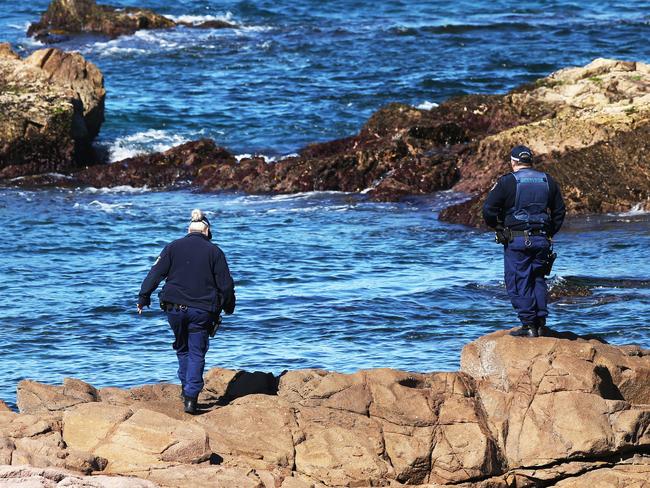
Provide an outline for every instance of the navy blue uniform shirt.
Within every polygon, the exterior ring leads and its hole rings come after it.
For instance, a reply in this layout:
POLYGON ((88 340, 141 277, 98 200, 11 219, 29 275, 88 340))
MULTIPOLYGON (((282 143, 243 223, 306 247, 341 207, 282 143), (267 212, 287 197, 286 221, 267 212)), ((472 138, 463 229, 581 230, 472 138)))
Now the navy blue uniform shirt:
POLYGON ((138 304, 142 306, 150 305, 150 296, 162 280, 166 278, 166 282, 160 294, 161 301, 192 307, 216 313, 223 311, 228 314, 233 313, 235 308, 234 283, 229 270, 225 256, 221 249, 212 243, 201 233, 193 232, 172 242, 165 247, 143 282, 140 290, 138 304))
MULTIPOLYGON (((483 217, 487 225, 492 228, 496 228, 499 223, 514 230, 526 230, 527 223, 514 220, 506 222, 506 211, 515 206, 516 188, 516 180, 512 172, 500 177, 495 185, 490 192, 483 206, 483 217)), ((559 187, 550 175, 546 174, 549 187, 548 202, 547 206, 550 212, 550 219, 549 226, 546 230, 549 236, 555 235, 560 229, 563 223, 566 212, 565 205, 559 187)))

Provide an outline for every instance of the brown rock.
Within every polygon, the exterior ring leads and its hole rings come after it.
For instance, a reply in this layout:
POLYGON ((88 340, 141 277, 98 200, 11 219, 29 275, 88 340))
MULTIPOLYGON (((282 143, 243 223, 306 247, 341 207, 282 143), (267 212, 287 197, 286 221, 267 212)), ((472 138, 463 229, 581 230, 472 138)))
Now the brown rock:
POLYGON ((646 488, 650 487, 650 465, 645 464, 643 465, 621 465, 610 468, 605 468, 591 471, 578 477, 574 477, 563 480, 554 485, 560 488, 581 488, 585 487, 596 488, 625 487, 646 488))
POLYGON ((153 188, 164 188, 190 184, 203 168, 213 165, 226 165, 235 163, 235 157, 224 149, 215 145, 214 140, 202 139, 177 146, 165 152, 138 156, 109 164, 92 166, 75 175, 81 183, 98 187, 106 187, 123 185, 146 186, 153 188))
POLYGON ((12 412, 11 408, 7 405, 4 401, 0 400, 0 412, 12 412))
POLYGON ((46 468, 38 468, 26 466, 0 466, 0 486, 7 487, 51 488, 56 486, 72 488, 156 488, 156 485, 148 481, 134 478, 122 477, 94 476, 90 477, 77 475, 60 469, 46 468))
POLYGON ((109 6, 96 4, 94 0, 52 0, 47 10, 41 17, 40 21, 30 25, 27 34, 47 42, 52 34, 74 34, 91 32, 116 37, 120 35, 131 34, 140 29, 152 29, 169 28, 177 25, 173 21, 148 9, 132 8, 117 8, 109 6))
POLYGON ((102 73, 94 64, 87 61, 78 53, 70 53, 52 48, 37 50, 24 60, 24 64, 31 65, 41 69, 48 75, 48 81, 62 87, 72 90, 82 105, 84 126, 79 128, 80 131, 86 130, 85 137, 92 139, 96 137, 104 120, 104 105, 106 93, 102 73))
MULTIPOLYGON (((198 425, 173 419, 163 414, 141 408, 126 420, 120 423, 108 433, 107 437, 93 450, 93 454, 108 459, 107 473, 129 473, 145 467, 166 467, 179 463, 193 464, 209 460, 211 453, 206 432, 198 425)), ((114 418, 120 415, 116 412, 114 418)))
POLYGON ((3 42, 5 43, 0 43, 0 59, 19 60, 20 56, 16 53, 13 50, 10 43, 3 42))
POLYGON ((68 171, 82 164, 95 162, 96 157, 91 145, 92 140, 98 132, 103 119, 104 101, 105 94, 102 75, 94 65, 86 61, 78 53, 67 53, 52 49, 38 50, 25 60, 21 60, 7 53, 0 57, 0 112, 4 115, 0 120, 0 179, 15 178, 43 173, 68 171))
POLYGON ((223 407, 197 417, 197 422, 204 427, 209 436, 211 449, 225 459, 246 458, 249 465, 263 468, 269 466, 292 467, 294 463, 294 432, 298 429, 290 404, 276 396, 258 395, 245 396, 223 407))
POLYGON ((65 378, 63 386, 52 386, 28 380, 23 380, 18 384, 17 393, 17 402, 20 413, 44 413, 57 411, 61 411, 69 407, 82 403, 89 402, 93 402, 98 400, 98 393, 96 389, 90 385, 80 380, 65 378))
POLYGON ((246 468, 242 468, 222 466, 189 466, 183 465, 160 469, 150 470, 141 472, 138 476, 154 482, 163 487, 182 487, 189 486, 196 488, 266 488, 256 471, 246 468))
MULTIPOLYGON (((594 341, 547 338, 532 341, 513 337, 504 332, 496 332, 469 344, 462 350, 461 369, 476 379, 478 390, 491 432, 498 441, 509 467, 545 465, 556 459, 567 459, 602 455, 636 446, 646 445, 650 439, 645 433, 650 424, 648 406, 633 407, 622 395, 615 383, 621 380, 611 364, 617 362, 644 373, 648 369, 650 358, 647 354, 640 357, 628 357, 618 348, 594 341), (632 429, 641 435, 620 435, 628 429, 632 429)), ((645 395, 635 390, 636 395, 645 395)))
POLYGON ((91 452, 95 450, 111 433, 118 425, 128 419, 133 413, 129 408, 110 405, 102 402, 81 404, 68 409, 63 415, 63 439, 68 446, 75 449, 91 452))

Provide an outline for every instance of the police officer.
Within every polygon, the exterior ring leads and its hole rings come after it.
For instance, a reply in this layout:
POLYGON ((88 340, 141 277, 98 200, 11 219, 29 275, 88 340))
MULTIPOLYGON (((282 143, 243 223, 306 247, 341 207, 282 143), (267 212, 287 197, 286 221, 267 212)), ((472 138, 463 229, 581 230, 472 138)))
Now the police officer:
POLYGON ((548 314, 546 281, 544 276, 551 258, 551 239, 561 228, 566 212, 561 192, 556 182, 547 174, 533 168, 533 155, 531 150, 525 146, 515 146, 511 152, 512 172, 500 177, 490 192, 483 206, 483 216, 487 225, 497 231, 497 238, 504 246, 504 271, 507 293, 522 325, 513 335, 534 337, 547 334, 546 321, 548 314))
POLYGON ((174 333, 175 339, 173 347, 176 351, 179 366, 178 375, 181 382, 185 413, 195 414, 197 410, 197 398, 204 385, 203 376, 206 355, 209 345, 209 336, 218 323, 220 313, 233 314, 235 307, 234 284, 224 254, 220 248, 210 242, 212 236, 209 221, 201 210, 195 209, 192 213, 187 235, 170 243, 165 247, 142 283, 137 304, 138 313, 142 313, 143 308, 150 305, 150 296, 162 280, 167 278, 160 294, 161 307, 166 311, 168 321, 174 333))

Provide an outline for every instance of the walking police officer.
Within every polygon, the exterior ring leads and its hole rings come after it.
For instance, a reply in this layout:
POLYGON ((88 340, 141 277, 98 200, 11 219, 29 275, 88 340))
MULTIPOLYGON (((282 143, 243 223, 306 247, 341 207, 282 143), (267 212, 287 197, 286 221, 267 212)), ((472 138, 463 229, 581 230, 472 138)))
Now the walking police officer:
POLYGON ((210 242, 212 236, 209 221, 201 210, 193 210, 187 235, 170 243, 165 247, 142 283, 137 306, 138 313, 142 312, 143 307, 149 306, 151 294, 166 277, 166 281, 160 294, 161 308, 166 311, 168 321, 174 333, 175 341, 173 345, 178 359, 178 376, 181 382, 185 413, 195 414, 197 410, 197 398, 204 385, 203 376, 206 355, 209 345, 209 337, 218 323, 221 310, 230 315, 234 312, 235 302, 234 284, 224 254, 220 248, 210 242))
POLYGON ((504 245, 504 271, 507 293, 522 325, 513 335, 535 337, 548 333, 546 328, 547 306, 547 290, 545 274, 549 274, 554 257, 551 244, 552 238, 561 228, 566 212, 560 189, 555 181, 547 174, 533 168, 533 152, 525 146, 516 146, 511 153, 511 163, 513 172, 500 177, 490 192, 483 206, 483 216, 486 224, 497 231, 497 240, 504 245))

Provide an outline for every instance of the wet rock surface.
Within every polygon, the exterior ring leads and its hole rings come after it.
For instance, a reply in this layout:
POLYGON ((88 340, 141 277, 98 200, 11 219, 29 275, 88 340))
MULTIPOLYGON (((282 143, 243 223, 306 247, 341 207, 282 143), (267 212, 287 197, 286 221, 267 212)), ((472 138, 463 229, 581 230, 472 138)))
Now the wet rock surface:
POLYGON ((162 29, 175 27, 181 25, 189 27, 210 28, 232 28, 237 26, 224 21, 214 20, 196 24, 175 21, 151 10, 137 7, 118 8, 113 6, 97 4, 94 0, 52 0, 46 12, 43 13, 39 21, 31 24, 28 29, 27 34, 47 43, 53 43, 66 40, 70 35, 85 33, 102 34, 113 38, 118 36, 133 34, 136 30, 149 29, 162 29))
MULTIPOLYGON (((60 468, 76 473, 48 475, 80 477, 81 474, 135 476, 120 486, 182 486, 192 480, 193 486, 285 487, 404 486, 533 487, 560 486, 647 486, 650 465, 650 352, 636 346, 615 346, 557 331, 552 337, 512 338, 505 330, 482 337, 464 347, 461 358, 461 371, 444 373, 408 373, 389 369, 363 370, 350 375, 320 370, 294 370, 278 376, 215 368, 205 374, 206 387, 200 399, 200 416, 183 414, 178 385, 147 385, 128 390, 112 388, 97 389, 79 380, 66 379, 61 387, 23 380, 19 385, 19 412, 0 411, 0 477, 26 469, 30 476, 46 477, 43 473, 59 473, 60 468)), ((114 478, 94 477, 88 482, 107 483, 114 478)))
POLYGON ((65 172, 69 172, 82 165, 97 162, 91 143, 99 131, 104 118, 104 106, 105 92, 102 75, 98 68, 77 53, 68 53, 52 48, 38 50, 22 60, 5 43, 0 50, 0 144, 0 179, 8 179, 30 175, 65 172))
POLYGON ((110 164, 97 164, 76 172, 73 160, 78 161, 79 141, 89 141, 98 131, 104 104, 96 77, 89 87, 68 76, 75 64, 59 51, 39 51, 23 63, 4 47, 0 52, 0 75, 9 80, 6 67, 28 64, 46 77, 30 90, 44 100, 49 116, 41 119, 20 107, 20 98, 5 89, 0 100, 8 114, 0 161, 12 167, 0 169, 0 179, 22 178, 11 183, 29 186, 70 185, 114 186, 125 185, 165 188, 190 185, 205 191, 241 191, 254 194, 317 191, 363 192, 375 200, 388 201, 450 189, 466 193, 469 200, 441 211, 440 219, 470 225, 481 225, 481 206, 486 194, 498 177, 509 171, 509 148, 523 142, 535 151, 539 168, 552 174, 561 185, 570 214, 613 212, 647 208, 650 201, 650 167, 648 159, 650 134, 650 65, 640 63, 598 59, 584 67, 560 70, 534 84, 523 86, 505 95, 471 95, 451 99, 428 111, 401 104, 390 104, 374 114, 356 135, 338 140, 308 145, 295 156, 270 163, 260 156, 237 160, 233 155, 210 140, 193 141, 161 153, 143 155, 110 164), (58 98, 62 87, 75 92, 77 102, 58 98), (53 176, 53 171, 67 173, 53 176))

